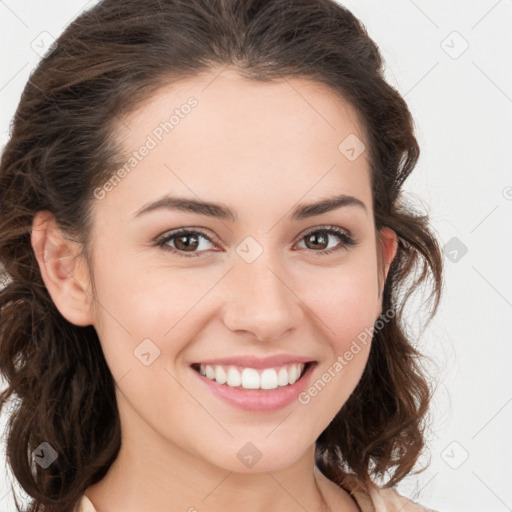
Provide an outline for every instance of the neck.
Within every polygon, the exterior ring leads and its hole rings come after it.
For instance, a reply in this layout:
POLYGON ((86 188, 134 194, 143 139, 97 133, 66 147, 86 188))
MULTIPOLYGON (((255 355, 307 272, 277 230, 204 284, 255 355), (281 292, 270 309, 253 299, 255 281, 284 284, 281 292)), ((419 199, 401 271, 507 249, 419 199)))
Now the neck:
MULTIPOLYGON (((107 474, 101 481, 87 489, 86 494, 99 512, 150 510, 157 512, 185 511, 194 512, 206 509, 210 512, 222 512, 240 510, 248 512, 300 511, 331 512, 322 493, 325 483, 318 485, 314 463, 308 464, 310 457, 305 457, 291 467, 278 471, 243 473, 236 473, 217 468, 189 462, 180 467, 174 464, 162 463, 162 458, 147 455, 140 457, 122 450, 107 474)), ((183 457, 172 457, 173 462, 183 461, 183 457)))
POLYGON ((257 465, 245 472, 233 472, 216 465, 200 454, 194 453, 193 447, 188 450, 160 437, 154 430, 140 430, 133 428, 123 431, 123 439, 118 456, 103 479, 86 490, 86 494, 98 512, 151 510, 152 512, 197 511, 222 512, 240 510, 247 512, 281 512, 285 510, 291 512, 330 512, 322 493, 327 480, 315 467, 314 460, 315 448, 313 444, 292 466, 273 471, 257 471, 257 465), (324 479, 320 487, 317 482, 319 474, 324 479))

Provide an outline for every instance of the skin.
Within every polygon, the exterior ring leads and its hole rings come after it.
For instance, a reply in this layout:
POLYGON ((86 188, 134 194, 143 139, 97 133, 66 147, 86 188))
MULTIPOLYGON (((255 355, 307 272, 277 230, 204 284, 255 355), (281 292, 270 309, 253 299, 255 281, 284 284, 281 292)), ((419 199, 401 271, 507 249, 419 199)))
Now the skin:
MULTIPOLYGON (((332 511, 358 511, 358 507, 349 494, 322 475, 314 465, 314 442, 344 404, 362 375, 370 349, 369 343, 306 405, 296 402, 277 412, 246 412, 228 404, 206 391, 190 366, 195 361, 237 355, 265 356, 283 353, 308 356, 318 362, 310 382, 317 381, 381 313, 378 277, 384 280, 397 248, 395 233, 386 227, 381 244, 376 238, 367 152, 351 162, 337 148, 350 133, 366 141, 357 114, 345 100, 324 85, 300 78, 261 83, 245 80, 231 68, 167 86, 119 124, 116 134, 127 154, 137 150, 169 113, 194 95, 199 104, 120 182, 101 199, 91 198, 93 218, 89 261, 79 255, 79 245, 70 241, 58 230, 51 214, 40 211, 34 219, 32 241, 45 283, 62 316, 77 325, 94 325, 116 384, 123 439, 120 454, 104 478, 85 492, 99 511, 192 510, 257 512, 322 510, 322 493, 332 511), (238 215, 235 221, 163 208, 135 217, 137 210, 167 194, 222 203, 238 215), (180 256, 155 245, 155 238, 181 227, 202 228, 212 242, 200 237, 195 257, 180 256), (287 216, 296 205, 312 202, 344 193, 360 199, 366 207, 347 206, 300 221, 290 221, 287 216), (332 224, 348 231, 357 243, 347 248, 337 234, 316 242, 305 234, 332 224), (148 367, 133 355, 138 345, 148 337, 161 352, 148 367), (264 251, 250 264, 235 249, 250 235, 264 251), (249 441, 263 454, 251 468, 241 463, 236 453, 249 441), (324 248, 339 248, 328 254, 317 254, 324 248), (378 250, 383 256, 384 268, 379 267, 378 250)), ((176 238, 167 245, 178 247, 176 238)))

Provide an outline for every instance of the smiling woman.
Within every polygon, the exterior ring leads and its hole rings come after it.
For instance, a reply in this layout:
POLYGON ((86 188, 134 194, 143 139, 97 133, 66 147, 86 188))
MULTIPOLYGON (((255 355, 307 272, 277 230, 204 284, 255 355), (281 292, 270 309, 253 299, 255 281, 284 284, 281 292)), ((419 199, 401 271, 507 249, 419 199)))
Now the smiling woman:
POLYGON ((58 39, 56 48, 39 64, 25 88, 0 165, 0 258, 9 276, 1 302, 0 368, 8 383, 0 404, 17 397, 7 432, 7 457, 15 478, 33 499, 28 511, 130 511, 207 510, 370 511, 428 510, 398 494, 394 486, 414 469, 425 444, 424 432, 431 391, 414 342, 406 336, 405 300, 416 289, 430 288, 431 318, 441 297, 441 254, 427 217, 406 205, 400 189, 420 155, 411 116, 402 97, 383 79, 381 53, 352 13, 330 0, 261 1, 213 0, 104 0, 75 20, 58 39))

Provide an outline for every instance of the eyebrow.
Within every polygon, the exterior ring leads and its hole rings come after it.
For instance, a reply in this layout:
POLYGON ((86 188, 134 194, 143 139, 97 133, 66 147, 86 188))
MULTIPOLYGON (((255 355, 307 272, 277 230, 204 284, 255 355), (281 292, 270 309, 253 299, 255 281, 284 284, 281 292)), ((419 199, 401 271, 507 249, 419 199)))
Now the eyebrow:
MULTIPOLYGON (((215 203, 188 198, 165 196, 160 199, 145 205, 135 213, 134 217, 138 217, 146 213, 161 209, 176 210, 194 213, 224 220, 237 221, 237 215, 229 208, 219 203, 215 203)), ((295 221, 302 220, 328 212, 342 207, 355 206, 363 209, 367 213, 366 205, 360 200, 353 196, 342 194, 315 202, 300 205, 293 210, 289 217, 289 221, 295 221)))

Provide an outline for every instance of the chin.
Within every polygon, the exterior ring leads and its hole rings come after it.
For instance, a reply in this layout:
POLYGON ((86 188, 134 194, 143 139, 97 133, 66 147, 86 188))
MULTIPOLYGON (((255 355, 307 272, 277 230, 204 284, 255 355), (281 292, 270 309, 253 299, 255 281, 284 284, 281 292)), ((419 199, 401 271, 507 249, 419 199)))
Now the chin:
MULTIPOLYGON (((216 453, 209 449, 209 462, 228 471, 238 473, 251 474, 265 472, 274 472, 286 469, 295 464, 307 452, 307 446, 302 449, 296 443, 290 442, 285 445, 280 442, 271 442, 268 440, 238 441, 231 440, 230 447, 221 451, 216 453)), ((314 462, 314 454, 311 461, 314 462)))

